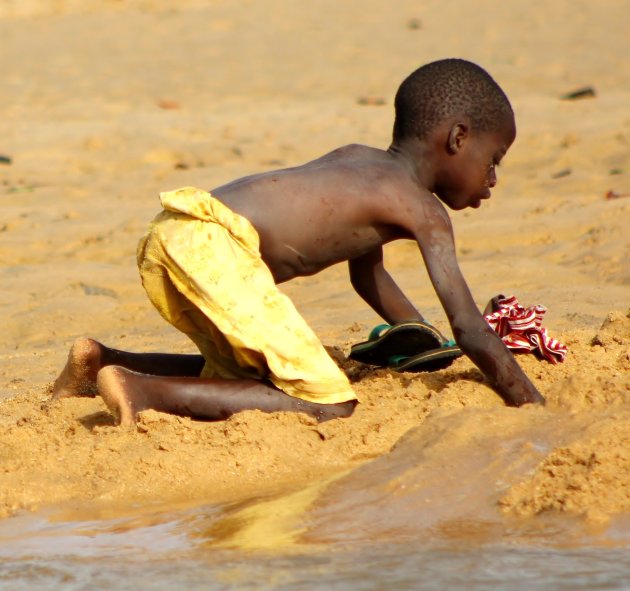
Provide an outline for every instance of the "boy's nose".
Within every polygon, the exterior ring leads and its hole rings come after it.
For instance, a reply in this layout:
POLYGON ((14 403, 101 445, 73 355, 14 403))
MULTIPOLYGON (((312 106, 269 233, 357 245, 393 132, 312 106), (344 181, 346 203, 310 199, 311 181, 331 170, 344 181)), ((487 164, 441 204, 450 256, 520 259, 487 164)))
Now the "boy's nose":
POLYGON ((496 171, 495 173, 494 167, 489 171, 488 184, 489 188, 492 188, 496 186, 497 182, 496 171))

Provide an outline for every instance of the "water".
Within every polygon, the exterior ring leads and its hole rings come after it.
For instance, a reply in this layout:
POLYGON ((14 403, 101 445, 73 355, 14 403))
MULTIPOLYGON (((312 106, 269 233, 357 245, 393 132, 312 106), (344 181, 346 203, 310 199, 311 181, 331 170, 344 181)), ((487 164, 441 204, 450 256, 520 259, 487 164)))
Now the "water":
POLYGON ((105 560, 92 564, 68 561, 26 563, 8 569, 0 580, 3 589, 28 590, 43 588, 76 591, 87 589, 147 590, 184 589, 193 591, 203 589, 284 590, 319 589, 368 591, 385 589, 450 590, 504 589, 509 590, 597 590, 628 589, 628 564, 619 565, 620 554, 584 552, 561 553, 536 550, 520 551, 497 549, 468 552, 435 551, 401 555, 396 548, 378 552, 363 554, 343 553, 339 555, 317 558, 302 557, 261 559, 256 560, 225 556, 222 564, 211 565, 201 560, 181 559, 166 564, 157 562, 107 564, 105 560))
POLYGON ((606 590, 630 589, 630 547, 627 529, 609 530, 605 537, 581 537, 582 544, 573 540, 571 547, 561 547, 556 542, 576 525, 550 522, 546 527, 488 536, 488 524, 461 524, 459 537, 452 530, 447 537, 404 535, 399 541, 371 540, 369 530, 362 540, 359 531, 354 531, 350 542, 341 539, 323 544, 305 543, 283 543, 278 548, 258 550, 230 547, 217 533, 225 534, 226 528, 217 526, 243 512, 243 507, 200 506, 171 512, 158 511, 102 520, 58 521, 55 514, 23 515, 6 520, 0 526, 0 589, 4 591, 61 590, 68 591, 131 590, 164 591, 172 589, 203 590, 239 589, 248 590, 331 590, 366 591, 387 589, 448 590, 606 590))
POLYGON ((507 546, 455 549, 386 545, 357 549, 330 549, 327 553, 280 556, 248 555, 237 551, 166 553, 152 552, 144 557, 126 555, 123 543, 119 551, 88 557, 59 554, 35 558, 14 559, 3 564, 0 571, 0 588, 14 591, 40 589, 63 590, 104 589, 137 590, 196 589, 276 589, 281 590, 318 589, 337 589, 363 591, 386 589, 454 590, 503 589, 515 591, 526 590, 628 589, 630 568, 627 550, 610 550, 587 548, 561 551, 544 548, 511 548, 507 546))

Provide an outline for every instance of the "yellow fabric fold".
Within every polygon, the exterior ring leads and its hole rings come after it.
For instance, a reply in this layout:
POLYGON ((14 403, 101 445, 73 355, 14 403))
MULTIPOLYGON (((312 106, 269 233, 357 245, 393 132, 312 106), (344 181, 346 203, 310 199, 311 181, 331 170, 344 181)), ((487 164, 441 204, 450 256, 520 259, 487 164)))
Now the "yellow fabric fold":
POLYGON ((293 304, 276 286, 270 271, 260 256, 258 234, 249 221, 231 210, 207 192, 191 187, 160 194, 163 210, 153 221, 138 247, 138 264, 143 284, 150 299, 163 317, 194 341, 206 361, 202 376, 230 379, 247 378, 268 379, 277 387, 289 395, 320 404, 340 403, 357 398, 347 378, 334 362, 293 304))

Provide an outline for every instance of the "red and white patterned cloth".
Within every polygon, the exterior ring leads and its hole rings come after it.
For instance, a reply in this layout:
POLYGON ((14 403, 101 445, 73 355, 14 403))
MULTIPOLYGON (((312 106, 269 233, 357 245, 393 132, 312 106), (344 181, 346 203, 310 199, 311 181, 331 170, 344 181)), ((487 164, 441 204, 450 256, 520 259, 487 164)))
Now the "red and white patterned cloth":
POLYGON ((546 312, 546 308, 540 305, 525 307, 521 306, 515 296, 498 296, 493 300, 495 311, 485 314, 484 318, 488 323, 498 334, 509 349, 522 352, 537 352, 544 358, 554 364, 563 361, 568 351, 566 346, 549 336, 546 329, 542 327, 542 320, 546 312))

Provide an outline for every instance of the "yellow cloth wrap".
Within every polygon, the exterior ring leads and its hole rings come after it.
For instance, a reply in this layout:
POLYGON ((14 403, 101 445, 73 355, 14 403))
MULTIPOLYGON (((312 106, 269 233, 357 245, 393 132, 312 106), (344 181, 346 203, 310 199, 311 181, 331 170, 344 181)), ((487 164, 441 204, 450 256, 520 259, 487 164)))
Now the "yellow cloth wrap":
POLYGON ((175 191, 161 193, 160 198, 164 211, 156 216, 138 245, 137 260, 143 284, 150 299, 165 319, 192 339, 205 359, 202 377, 267 379, 287 394, 308 401, 324 404, 340 403, 357 398, 347 378, 334 362, 288 297, 279 291, 268 268, 260 256, 258 234, 249 221, 231 210, 207 192, 194 188, 183 188, 175 191))

